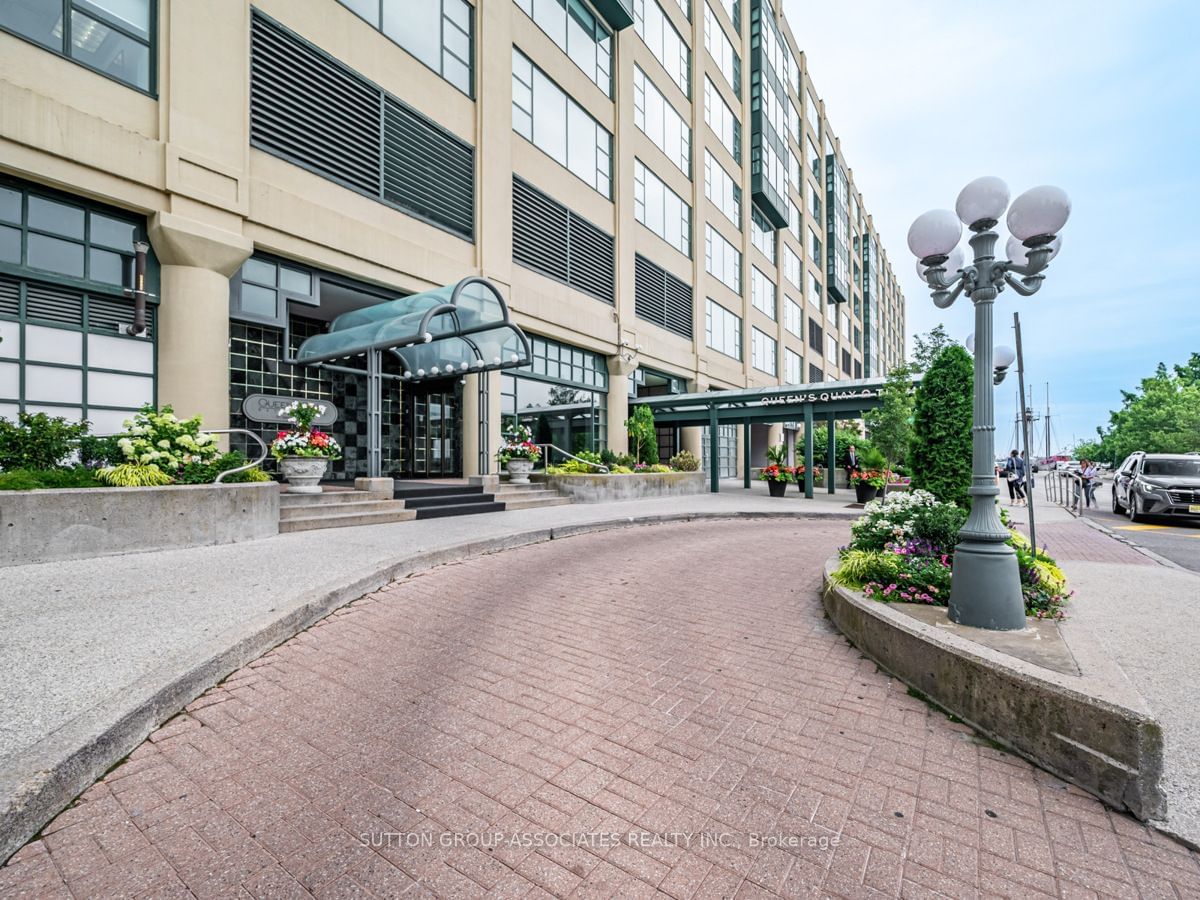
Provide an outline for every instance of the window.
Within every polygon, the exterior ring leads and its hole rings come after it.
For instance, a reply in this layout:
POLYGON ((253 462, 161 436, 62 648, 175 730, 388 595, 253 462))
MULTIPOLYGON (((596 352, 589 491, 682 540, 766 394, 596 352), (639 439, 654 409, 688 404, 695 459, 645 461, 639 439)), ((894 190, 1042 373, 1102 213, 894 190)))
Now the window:
POLYGON ((784 378, 786 384, 799 384, 803 382, 803 362, 801 356, 790 349, 784 348, 785 369, 784 378))
POLYGON ((809 252, 812 260, 819 263, 821 258, 821 241, 816 232, 809 226, 809 235, 810 239, 809 246, 809 252))
POLYGON ((799 290, 803 290, 803 286, 801 278, 801 264, 800 259, 790 247, 784 246, 784 273, 786 280, 799 290))
POLYGON ((612 136, 580 106, 518 50, 513 48, 513 129, 607 198, 611 197, 611 164, 612 136))
POLYGON ((842 348, 841 355, 841 359, 842 371, 847 375, 852 375, 852 359, 850 351, 842 348))
POLYGON ((777 342, 759 329, 752 327, 752 366, 772 376, 777 376, 777 342))
POLYGON ((776 264, 776 233, 756 207, 751 206, 751 232, 752 244, 769 259, 772 264, 776 264))
POLYGON ((691 130, 689 125, 666 99, 640 67, 634 67, 634 116, 637 127, 658 146, 677 168, 691 178, 691 130))
POLYGON ((256 254, 246 261, 230 282, 230 318, 237 321, 258 323, 282 328, 288 323, 289 301, 315 306, 320 302, 313 283, 313 274, 309 270, 256 254))
POLYGON ((798 242, 802 241, 801 224, 801 216, 800 209, 790 200, 787 201, 789 219, 788 224, 789 230, 798 242))
POLYGON ((789 147, 788 152, 788 185, 798 194, 802 194, 803 187, 802 170, 800 161, 796 154, 789 147))
POLYGON ((705 108, 705 121, 737 162, 741 165, 741 125, 730 108, 725 102, 714 83, 706 75, 704 88, 705 108))
POLYGON ((802 325, 803 316, 801 306, 791 298, 785 295, 784 302, 785 318, 784 322, 786 330, 797 337, 803 339, 804 335, 802 325))
POLYGON ((705 196, 741 231, 740 221, 742 192, 740 187, 706 148, 705 153, 705 196))
POLYGON ((706 346, 740 361, 742 357, 742 319, 711 299, 708 298, 706 316, 706 346))
POLYGON ((154 89, 154 74, 151 67, 156 8, 149 0, 7 0, 0 4, 0 27, 127 85, 148 93, 154 89))
POLYGON ((419 4, 400 0, 338 0, 343 4, 465 94, 472 95, 472 6, 465 0, 423 0, 419 4))
POLYGON ((711 7, 706 2, 704 12, 704 39, 706 48, 735 94, 741 96, 741 75, 740 60, 711 7))
POLYGON ((740 0, 720 0, 721 4, 734 25, 736 31, 740 34, 741 32, 740 0))
POLYGON ((809 383, 821 383, 824 379, 824 375, 821 366, 809 363, 809 383))
POLYGON ((838 349, 836 337, 832 334, 826 334, 826 358, 836 366, 838 361, 838 349))
POLYGON ((821 285, 810 270, 809 277, 808 299, 810 304, 819 311, 823 308, 821 285))
POLYGON ((634 161, 634 181, 635 218, 686 256, 691 257, 691 208, 639 160, 634 161))
POLYGON ((814 219, 820 221, 822 208, 821 191, 818 187, 810 182, 808 190, 809 194, 809 207, 814 219))
POLYGON ((669 19, 654 0, 633 0, 636 32, 684 94, 690 97, 690 50, 669 19))
POLYGON ((741 253, 737 249, 709 224, 706 223, 706 271, 715 277, 736 293, 741 293, 741 253))
MULTIPOLYGON (((814 134, 819 134, 819 105, 811 89, 804 92, 805 110, 805 117, 814 134)), ((811 138, 809 142, 811 148, 811 138)))
POLYGON ((823 181, 823 161, 817 146, 811 137, 806 137, 806 144, 808 149, 809 165, 810 170, 814 177, 823 181))
POLYGON ((606 95, 612 96, 611 64, 612 60, 612 34, 581 0, 516 0, 517 5, 539 26, 606 95))
POLYGON ((811 349, 817 354, 818 358, 823 351, 823 347, 824 335, 822 327, 811 317, 808 321, 808 342, 811 349))
POLYGON ((775 284, 755 266, 752 266, 751 291, 752 305, 773 320, 776 319, 775 284))

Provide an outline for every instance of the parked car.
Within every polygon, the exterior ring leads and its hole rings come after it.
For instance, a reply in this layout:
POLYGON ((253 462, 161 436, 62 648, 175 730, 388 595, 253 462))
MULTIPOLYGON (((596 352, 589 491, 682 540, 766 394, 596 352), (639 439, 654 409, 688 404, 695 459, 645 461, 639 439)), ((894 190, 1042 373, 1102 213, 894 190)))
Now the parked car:
POLYGON ((1080 461, 1076 459, 1071 459, 1069 460, 1062 460, 1058 461, 1056 468, 1059 471, 1064 471, 1072 473, 1077 473, 1081 472, 1080 461))
POLYGON ((1148 515, 1200 517, 1200 456, 1189 454, 1149 454, 1139 451, 1126 458, 1115 473, 1112 489, 1112 512, 1126 513, 1133 522, 1141 521, 1148 515))

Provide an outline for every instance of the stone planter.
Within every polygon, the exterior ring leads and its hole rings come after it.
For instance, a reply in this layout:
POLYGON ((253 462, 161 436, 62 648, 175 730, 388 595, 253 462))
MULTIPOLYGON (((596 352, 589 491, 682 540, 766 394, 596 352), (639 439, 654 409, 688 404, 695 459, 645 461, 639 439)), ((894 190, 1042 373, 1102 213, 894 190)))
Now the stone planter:
POLYGON ((321 493, 320 481, 327 469, 329 460, 325 457, 285 457, 280 460, 281 470, 289 485, 290 492, 301 494, 317 494, 321 493))
POLYGON ((509 478, 510 484, 529 484, 530 480, 529 476, 534 464, 532 460, 513 458, 507 461, 506 468, 509 478))
POLYGON ((859 503, 866 503, 875 499, 878 494, 879 489, 869 484, 863 483, 859 483, 855 485, 856 499, 859 503))
POLYGON ((769 493, 771 497, 781 498, 785 496, 788 482, 780 480, 776 480, 772 479, 767 481, 769 493))
POLYGON ((618 475, 607 474, 535 475, 533 479, 560 493, 571 498, 574 503, 589 503, 672 497, 704 493, 709 491, 708 472, 638 473, 618 475))

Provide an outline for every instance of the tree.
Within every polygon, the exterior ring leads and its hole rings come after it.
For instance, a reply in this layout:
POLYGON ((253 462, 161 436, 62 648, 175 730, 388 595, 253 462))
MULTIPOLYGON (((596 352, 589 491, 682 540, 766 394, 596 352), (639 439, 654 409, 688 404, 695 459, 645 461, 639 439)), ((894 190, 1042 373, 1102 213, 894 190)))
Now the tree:
POLYGON ((903 365, 893 369, 880 393, 880 405, 865 414, 864 419, 874 446, 884 455, 888 468, 906 464, 913 433, 914 391, 912 380, 913 367, 903 365))
POLYGON ((969 505, 972 474, 972 420, 973 360, 964 348, 954 343, 943 349, 933 361, 916 391, 914 414, 914 430, 910 456, 912 488, 928 490, 943 502, 952 502, 964 508, 969 505))
POLYGON ((649 407, 644 405, 638 405, 634 410, 632 415, 625 422, 631 446, 637 461, 651 464, 659 463, 657 436, 655 429, 653 414, 649 407))
POLYGON ((1163 363, 1159 364, 1154 375, 1143 380, 1134 392, 1122 391, 1123 404, 1121 409, 1111 412, 1109 429, 1097 429, 1101 437, 1102 457, 1107 461, 1118 463, 1130 453, 1139 450, 1154 453, 1179 453, 1200 450, 1200 354, 1193 353, 1189 361, 1170 370, 1163 363))
POLYGON ((929 370, 933 362, 945 348, 957 344, 949 336, 942 324, 938 324, 924 335, 918 334, 913 335, 914 350, 912 368, 917 372, 925 372, 929 370))

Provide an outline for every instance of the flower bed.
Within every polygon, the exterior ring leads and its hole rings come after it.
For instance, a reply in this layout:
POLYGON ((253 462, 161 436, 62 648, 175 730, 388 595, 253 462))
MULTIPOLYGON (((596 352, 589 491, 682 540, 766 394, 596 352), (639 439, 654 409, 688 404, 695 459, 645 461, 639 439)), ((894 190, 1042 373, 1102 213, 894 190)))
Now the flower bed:
MULTIPOLYGON (((947 606, 949 601, 952 572, 952 556, 958 533, 968 513, 953 504, 939 502, 930 492, 918 490, 896 493, 866 505, 863 516, 851 525, 852 542, 840 551, 840 565, 832 577, 839 583, 880 601, 908 602, 947 606)), ((1035 553, 1023 536, 1013 530, 1008 543, 1016 552, 1027 615, 1039 618, 1061 618, 1070 595, 1064 574, 1043 548, 1035 553)))

